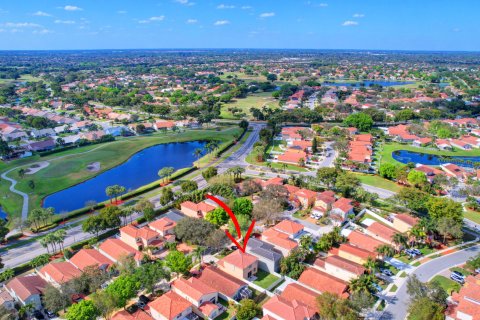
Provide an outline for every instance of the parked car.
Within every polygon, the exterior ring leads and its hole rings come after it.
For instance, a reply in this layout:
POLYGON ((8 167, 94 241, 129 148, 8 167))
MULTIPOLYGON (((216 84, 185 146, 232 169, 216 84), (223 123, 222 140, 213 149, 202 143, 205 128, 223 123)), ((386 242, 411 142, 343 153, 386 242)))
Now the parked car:
POLYGON ((372 285, 374 289, 378 292, 384 291, 383 290, 383 288, 379 285, 377 283, 373 283, 372 285))
POLYGON ((392 271, 388 269, 380 269, 381 273, 384 275, 391 277, 394 275, 392 271))
POLYGON ((465 279, 465 274, 464 276, 461 272, 454 270, 456 271, 452 271, 452 275, 454 275, 460 278, 465 279))
POLYGON ((50 311, 46 309, 45 310, 44 309, 45 313, 48 317, 49 318, 53 318, 57 317, 56 313, 50 311))
POLYGON ((409 250, 417 255, 422 255, 422 252, 419 250, 415 248, 409 250))
POLYGON ((463 285, 465 283, 465 279, 456 275, 452 273, 450 276, 450 279, 454 281, 463 285))
POLYGON ((37 310, 36 309, 33 313, 33 318, 37 320, 41 320, 45 319, 45 318, 41 311, 37 310))

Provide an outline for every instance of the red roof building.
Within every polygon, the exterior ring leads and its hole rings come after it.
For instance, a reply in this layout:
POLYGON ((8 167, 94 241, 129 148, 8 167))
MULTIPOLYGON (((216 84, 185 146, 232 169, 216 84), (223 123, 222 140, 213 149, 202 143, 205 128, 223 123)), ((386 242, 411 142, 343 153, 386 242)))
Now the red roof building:
POLYGON ((114 262, 102 254, 98 251, 94 249, 81 249, 81 250, 69 259, 69 260, 74 266, 83 271, 88 267, 97 267, 103 270, 105 270, 112 265, 114 262))

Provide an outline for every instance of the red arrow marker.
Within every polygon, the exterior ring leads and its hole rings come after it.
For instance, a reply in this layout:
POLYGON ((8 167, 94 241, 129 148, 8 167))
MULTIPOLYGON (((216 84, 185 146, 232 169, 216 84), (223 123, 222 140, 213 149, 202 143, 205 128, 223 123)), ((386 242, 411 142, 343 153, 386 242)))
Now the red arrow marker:
MULTIPOLYGON (((240 226, 237 219, 235 215, 232 211, 224 202, 213 196, 207 194, 205 197, 215 202, 227 212, 231 219, 234 224, 238 237, 240 240, 242 237, 240 226)), ((239 244, 239 242, 232 236, 227 229, 225 232, 228 238, 245 254, 246 247, 250 236, 253 231, 255 223, 255 220, 252 220, 252 222, 244 237, 243 246, 239 244)))

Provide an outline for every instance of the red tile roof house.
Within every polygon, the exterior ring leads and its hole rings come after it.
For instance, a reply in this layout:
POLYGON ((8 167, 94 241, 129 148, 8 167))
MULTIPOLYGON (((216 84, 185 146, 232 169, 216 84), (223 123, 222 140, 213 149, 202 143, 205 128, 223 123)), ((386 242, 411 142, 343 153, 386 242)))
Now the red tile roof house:
POLYGON ((25 276, 19 276, 14 278, 4 285, 5 288, 15 300, 19 302, 23 305, 32 304, 36 310, 41 309, 42 303, 41 296, 47 285, 47 283, 44 279, 37 275, 29 275, 25 276))
POLYGON ((402 233, 408 232, 414 226, 418 223, 420 219, 407 214, 397 214, 393 215, 393 228, 397 230, 402 233))
POLYGON ((440 175, 445 175, 445 173, 441 170, 426 165, 418 164, 417 165, 414 169, 414 170, 419 171, 425 173, 426 176, 428 181, 431 183, 433 183, 435 176, 440 175))
POLYGON ((65 262, 53 262, 46 265, 39 270, 38 274, 45 280, 55 286, 58 287, 78 277, 82 274, 82 271, 80 270, 71 263, 67 261, 65 262))
POLYGON ((294 193, 294 197, 298 200, 303 208, 307 208, 311 206, 315 203, 317 196, 317 192, 301 188, 303 189, 300 189, 294 193))
POLYGON ((457 148, 464 150, 471 150, 473 149, 473 145, 465 141, 457 139, 450 139, 450 145, 457 148))
POLYGON ((446 320, 463 320, 467 319, 472 320, 480 320, 480 275, 475 276, 468 276, 464 284, 458 293, 454 292, 451 297, 451 303, 447 309, 446 320))
POLYGON ((292 149, 289 149, 285 152, 277 156, 277 161, 283 163, 297 165, 303 160, 306 163, 308 159, 307 155, 304 151, 292 149))
POLYGON ((298 243, 290 238, 288 234, 278 231, 274 227, 267 229, 263 232, 260 239, 274 246, 277 250, 281 252, 284 257, 288 256, 292 250, 298 247, 298 243))
POLYGON ((175 122, 171 121, 159 120, 160 121, 156 121, 154 125, 153 124, 154 129, 158 131, 158 130, 165 129, 173 129, 171 128, 175 127, 175 122))
POLYGON ((223 271, 216 267, 212 266, 207 266, 202 272, 198 278, 201 281, 218 292, 219 297, 225 300, 240 300, 242 297, 242 292, 246 292, 248 289, 248 285, 239 279, 223 271))
POLYGON ((277 231, 281 232, 288 235, 290 239, 294 239, 297 238, 303 233, 304 227, 302 224, 289 220, 282 220, 282 221, 276 224, 276 225, 272 227, 277 231))
POLYGON ((150 314, 143 310, 139 309, 138 310, 131 314, 127 312, 129 311, 123 310, 121 311, 116 313, 110 320, 153 320, 153 319, 150 315, 150 314))
POLYGON ((370 226, 369 226, 365 229, 365 233, 370 236, 383 242, 387 244, 392 244, 392 239, 393 237, 397 232, 398 231, 385 225, 379 222, 374 221, 370 226))
POLYGON ((158 320, 182 320, 193 312, 193 305, 188 301, 172 291, 169 291, 160 297, 156 299, 148 304, 153 319, 158 320))
POLYGON ((195 218, 204 218, 207 213, 216 209, 216 206, 214 206, 205 202, 204 201, 197 204, 193 202, 189 201, 186 201, 180 204, 182 213, 186 215, 187 216, 195 218))
POLYGON ((262 189, 266 189, 269 185, 283 185, 283 181, 284 179, 280 177, 275 177, 268 180, 256 179, 254 181, 260 184, 262 188, 262 189))
POLYGON ((292 302, 295 300, 299 301, 306 305, 310 308, 316 312, 318 312, 318 309, 316 299, 320 294, 319 293, 309 289, 302 285, 298 283, 289 283, 280 294, 281 297, 288 300, 292 302))
POLYGON ((149 227, 153 230, 157 232, 163 237, 173 236, 174 238, 174 229, 176 225, 176 222, 166 217, 162 217, 162 218, 156 220, 150 223, 149 222, 149 227))
POLYGON ((445 139, 436 139, 435 144, 440 150, 451 150, 452 148, 452 147, 449 141, 445 139))
POLYGON ((189 278, 190 279, 179 278, 172 283, 172 291, 191 303, 193 306, 194 313, 200 313, 211 319, 215 318, 222 313, 222 308, 216 305, 218 298, 218 292, 214 289, 198 279, 193 277, 189 278))
POLYGON ((375 249, 380 246, 385 244, 385 243, 372 237, 358 231, 354 230, 347 236, 348 240, 351 244, 364 249, 373 253, 375 253, 375 249))
POLYGON ((279 320, 309 320, 318 319, 318 315, 316 311, 305 304, 299 301, 295 300, 291 301, 280 296, 274 296, 267 301, 263 306, 263 312, 264 316, 279 320))
POLYGON ((353 214, 354 214, 354 206, 352 205, 353 201, 353 200, 346 198, 339 198, 334 204, 333 202, 332 209, 330 215, 335 220, 341 224, 341 223, 347 219, 348 215, 353 214), (337 215, 340 219, 335 219, 333 216, 337 215))
POLYGON ((475 148, 479 148, 480 146, 480 139, 477 137, 476 137, 469 135, 465 135, 461 137, 460 140, 466 142, 470 144, 475 148))
POLYGON ((331 275, 312 267, 308 267, 301 275, 298 281, 303 284, 313 289, 322 293, 324 292, 328 292, 340 295, 342 297, 348 297, 347 288, 348 290, 348 283, 331 275))
POLYGON ((412 142, 412 145, 418 147, 426 146, 432 142, 432 139, 430 138, 426 138, 427 137, 423 138, 418 138, 412 142))
POLYGON ((110 238, 103 242, 98 248, 99 252, 111 260, 117 263, 123 259, 127 257, 132 257, 138 266, 140 265, 143 255, 141 252, 130 246, 126 244, 126 243, 119 239, 110 238))
POLYGON ((120 239, 131 247, 136 249, 140 251, 148 247, 154 248, 153 252, 163 249, 165 243, 161 235, 157 232, 153 230, 146 226, 139 228, 132 225, 126 225, 120 229, 120 239))
POLYGON ((349 243, 343 243, 337 248, 333 248, 327 253, 330 255, 338 255, 338 256, 355 263, 361 265, 365 264, 369 258, 375 259, 378 255, 375 253, 353 245, 349 243))
POLYGON ((314 267, 326 273, 331 274, 340 279, 348 282, 352 279, 357 278, 361 275, 365 273, 365 268, 361 265, 341 257, 337 255, 330 255, 322 259, 318 258, 314 263, 314 267))
POLYGON ((468 179, 469 175, 471 174, 464 169, 454 164, 450 163, 446 164, 440 165, 441 169, 446 172, 447 176, 451 177, 456 178, 462 181, 468 179))
POLYGON ((336 201, 334 192, 332 191, 325 191, 321 193, 318 193, 316 197, 315 202, 312 209, 312 213, 319 214, 323 216, 327 213, 331 211, 333 203, 336 201))
POLYGON ((239 279, 244 279, 248 280, 255 276, 258 270, 258 258, 250 254, 241 252, 240 250, 237 250, 232 253, 226 256, 217 262, 219 269, 239 279))
POLYGON ((82 249, 68 260, 69 262, 82 271, 89 267, 97 267, 102 270, 106 271, 110 266, 114 264, 114 262, 98 251, 94 249, 82 249))

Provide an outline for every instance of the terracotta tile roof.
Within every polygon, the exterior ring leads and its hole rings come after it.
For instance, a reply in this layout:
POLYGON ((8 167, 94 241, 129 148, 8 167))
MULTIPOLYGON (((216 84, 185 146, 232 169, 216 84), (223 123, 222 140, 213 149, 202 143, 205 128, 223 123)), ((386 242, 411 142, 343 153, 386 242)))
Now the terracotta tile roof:
POLYGON ((455 304, 451 313, 455 319, 463 319, 480 320, 480 274, 475 276, 467 276, 465 283, 462 287, 459 292, 452 295, 452 299, 455 303, 455 304), (457 315, 457 312, 461 312, 464 316, 457 315), (471 316, 466 318, 465 315, 471 316))
POLYGON ((261 183, 263 187, 267 187, 269 185, 283 185, 283 178, 279 177, 275 177, 266 181, 260 180, 263 182, 261 183))
POLYGON ((231 298, 235 296, 239 289, 247 285, 246 283, 231 275, 213 266, 209 266, 204 269, 198 279, 210 287, 223 294, 231 298))
POLYGON ((44 279, 37 275, 31 275, 29 276, 18 276, 14 278, 5 285, 7 289, 14 292, 21 300, 25 302, 30 296, 34 295, 38 295, 42 294, 44 290, 47 285, 47 283, 44 279))
POLYGON ((390 243, 393 236, 393 235, 398 232, 394 229, 384 225, 379 222, 375 222, 366 228, 367 232, 380 238, 386 241, 384 242, 390 243))
POLYGON ((292 185, 286 184, 284 186, 288 193, 291 195, 295 194, 298 190, 299 190, 301 189, 297 187, 292 185))
POLYGON ((273 228, 269 228, 262 233, 262 240, 263 240, 279 247, 286 249, 293 249, 297 247, 298 247, 298 243, 290 239, 289 238, 287 234, 278 231, 273 228))
POLYGON ((199 308, 199 311, 204 315, 208 317, 214 311, 219 309, 219 306, 209 301, 202 303, 199 308))
POLYGON ((312 191, 307 189, 302 189, 304 188, 300 189, 296 192, 295 191, 295 196, 300 198, 309 199, 315 199, 317 195, 317 192, 312 191))
POLYGON ((180 206, 185 207, 191 210, 197 211, 201 211, 205 213, 212 211, 215 209, 216 209, 216 207, 205 202, 201 202, 197 204, 193 202, 189 201, 187 201, 180 204, 182 205, 180 206))
POLYGON ((307 157, 307 155, 304 151, 297 152, 291 149, 288 149, 285 153, 278 155, 277 160, 280 162, 287 162, 296 164, 300 162, 301 158, 302 159, 306 161, 307 157))
POLYGON ((170 291, 148 304, 149 307, 157 312, 164 317, 169 320, 173 320, 177 316, 192 306, 192 304, 185 299, 180 296, 172 291, 170 291))
POLYGON ((53 262, 46 265, 40 269, 39 273, 45 277, 49 276, 54 281, 58 284, 65 283, 75 278, 80 276, 82 272, 71 263, 69 262, 53 262))
POLYGON ((332 207, 335 209, 338 209, 345 213, 349 211, 354 208, 353 207, 352 204, 353 200, 345 198, 340 198, 334 203, 332 207))
POLYGON ((367 235, 355 230, 350 233, 347 237, 350 243, 364 249, 369 251, 374 252, 376 248, 384 244, 382 241, 373 238, 367 235))
POLYGON ((333 276, 312 267, 309 267, 302 273, 298 281, 320 292, 328 292, 337 294, 343 297, 348 296, 346 292, 348 288, 347 282, 345 282, 333 276))
POLYGON ((244 269, 251 265, 257 261, 258 261, 258 258, 250 254, 241 252, 240 250, 237 250, 232 253, 226 256, 219 261, 219 263, 221 263, 226 262, 239 268, 244 269))
MULTIPOLYGON (((367 257, 375 258, 375 254, 371 251, 366 250, 357 246, 347 243, 343 243, 345 244, 341 244, 337 250, 345 252, 360 258, 363 259, 367 260, 369 258, 367 257)), ((337 254, 333 249, 328 253, 337 254)))
POLYGON ((134 238, 140 238, 147 241, 158 237, 159 235, 157 232, 145 226, 141 228, 138 228, 130 224, 121 228, 119 232, 124 233, 134 238))
POLYGON ((278 231, 279 231, 292 235, 296 234, 304 229, 304 227, 302 224, 289 220, 282 220, 282 221, 274 226, 274 228, 278 231))
POLYGON ((316 259, 315 263, 313 264, 324 267, 323 266, 323 265, 328 264, 332 265, 341 269, 348 271, 349 273, 353 273, 357 275, 361 275, 361 274, 365 273, 365 268, 361 265, 341 257, 337 255, 330 255, 323 259, 316 259))
POLYGON ((117 261, 123 257, 131 256, 137 261, 141 260, 142 256, 141 252, 131 247, 119 239, 110 238, 105 241, 99 246, 99 250, 104 252, 113 259, 117 261))
POLYGON ((107 265, 109 266, 113 264, 113 261, 106 257, 98 251, 94 249, 82 249, 68 260, 79 269, 83 271, 86 267, 107 265))
POLYGON ((265 315, 260 319, 263 320, 277 320, 277 319, 269 315, 265 315))
POLYGON ((125 309, 115 314, 111 319, 112 320, 154 320, 148 313, 140 309, 137 310, 137 311, 132 314, 128 313, 125 309))
POLYGON ((275 296, 270 299, 263 305, 263 309, 268 311, 276 315, 281 319, 296 320, 303 320, 312 318, 316 314, 315 310, 300 302, 296 300, 291 301, 284 298, 280 296, 275 296))
POLYGON ((303 303, 312 309, 316 312, 318 312, 318 308, 317 306, 316 299, 319 295, 319 294, 297 283, 290 283, 284 289, 280 296, 292 302, 295 300, 299 301, 303 303))
POLYGON ((393 219, 397 219, 411 226, 413 226, 417 224, 419 220, 419 219, 410 215, 401 213, 400 214, 396 214, 393 219))
POLYGON ((163 232, 165 232, 172 229, 176 226, 176 222, 166 217, 162 217, 162 218, 156 220, 150 223, 149 224, 150 228, 163 232))
POLYGON ((217 292, 217 291, 198 279, 193 277, 188 279, 180 278, 176 280, 172 283, 172 289, 176 292, 180 292, 188 296, 197 301, 198 301, 205 295, 211 294, 217 292))

